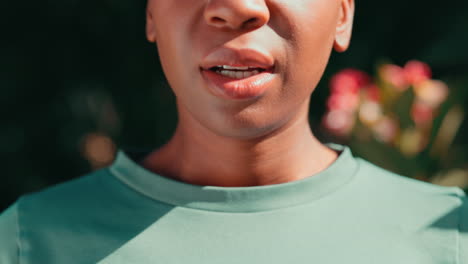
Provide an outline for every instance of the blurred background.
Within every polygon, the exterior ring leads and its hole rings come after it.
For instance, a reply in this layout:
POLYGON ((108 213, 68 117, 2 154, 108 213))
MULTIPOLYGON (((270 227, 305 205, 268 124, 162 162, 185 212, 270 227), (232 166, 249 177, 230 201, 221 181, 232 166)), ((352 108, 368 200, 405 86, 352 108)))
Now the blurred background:
MULTIPOLYGON (((0 212, 16 200, 20 195, 71 179, 107 165, 113 160, 116 149, 155 149, 168 139, 175 128, 176 116, 173 96, 162 74, 155 48, 144 39, 144 1, 100 0, 23 1, 3 0, 0 4, 0 105, 1 113, 0 142, 0 212)), ((323 79, 312 98, 310 122, 317 134, 325 141, 333 141, 351 145, 356 154, 394 171, 411 177, 444 185, 466 187, 468 182, 467 169, 468 125, 465 119, 468 83, 468 1, 458 0, 397 0, 389 1, 357 0, 353 41, 349 51, 343 54, 333 54, 323 79), (353 90, 355 104, 340 115, 333 111, 341 107, 329 102, 334 90, 342 91, 341 86, 333 89, 331 80, 337 76, 359 80, 357 90, 353 90), (426 80, 441 82, 411 83, 392 82, 408 68, 407 61, 423 61, 429 69, 421 67, 426 80), (429 108, 427 102, 415 110, 413 105, 435 93, 441 94, 429 108)), ((350 82, 343 85, 349 88, 350 82)))

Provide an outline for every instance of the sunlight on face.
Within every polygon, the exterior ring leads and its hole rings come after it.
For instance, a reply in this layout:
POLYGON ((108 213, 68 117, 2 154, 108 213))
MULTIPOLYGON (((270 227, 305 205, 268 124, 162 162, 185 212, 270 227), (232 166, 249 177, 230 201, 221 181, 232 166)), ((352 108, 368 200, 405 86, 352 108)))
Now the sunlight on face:
POLYGON ((291 1, 273 0, 213 0, 209 1, 191 0, 166 1, 150 0, 148 4, 147 19, 147 39, 156 43, 166 77, 177 98, 180 121, 191 120, 219 135, 241 138, 250 138, 262 136, 286 125, 296 119, 307 115, 310 95, 320 79, 328 61, 333 46, 340 51, 345 50, 348 44, 352 21, 352 0, 295 0, 291 1))

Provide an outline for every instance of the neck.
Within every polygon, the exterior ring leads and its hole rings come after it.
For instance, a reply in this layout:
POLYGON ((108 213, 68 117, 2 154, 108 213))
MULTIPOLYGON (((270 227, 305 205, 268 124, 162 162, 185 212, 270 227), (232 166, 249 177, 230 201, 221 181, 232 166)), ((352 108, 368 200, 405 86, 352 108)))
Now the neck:
POLYGON ((143 162, 143 166, 156 173, 184 182, 197 185, 203 185, 233 187, 266 185, 283 183, 302 179, 318 173, 328 167, 336 158, 337 154, 320 143, 311 133, 306 114, 272 133, 259 138, 249 140, 224 137, 218 135, 201 126, 197 126, 195 130, 193 126, 184 126, 181 121, 173 137, 166 145, 150 154, 143 162))

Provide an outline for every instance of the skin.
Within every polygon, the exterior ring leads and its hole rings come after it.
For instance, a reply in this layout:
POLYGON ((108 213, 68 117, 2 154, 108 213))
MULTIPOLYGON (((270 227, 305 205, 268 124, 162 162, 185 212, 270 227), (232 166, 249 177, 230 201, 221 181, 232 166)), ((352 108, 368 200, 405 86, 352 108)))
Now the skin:
POLYGON ((225 186, 252 186, 284 183, 305 178, 324 170, 336 159, 338 154, 321 144, 311 132, 308 119, 310 96, 321 78, 333 48, 339 52, 345 51, 349 45, 354 11, 354 0, 148 0, 146 38, 156 44, 165 75, 176 96, 179 119, 176 131, 167 144, 151 153, 143 162, 143 166, 156 173, 184 182, 200 185, 225 186), (206 82, 200 73, 200 63, 206 55, 219 47, 238 48, 253 48, 271 55, 275 61, 275 79, 267 91, 259 96, 246 100, 231 100, 214 95, 208 91, 206 82))

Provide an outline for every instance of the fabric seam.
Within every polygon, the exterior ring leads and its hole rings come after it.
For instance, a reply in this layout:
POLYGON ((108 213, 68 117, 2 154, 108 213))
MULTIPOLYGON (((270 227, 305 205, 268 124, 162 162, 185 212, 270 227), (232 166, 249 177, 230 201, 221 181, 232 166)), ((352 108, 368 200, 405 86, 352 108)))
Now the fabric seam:
MULTIPOLYGON (((311 203, 311 201, 302 202, 291 206, 257 211, 233 211, 211 210, 191 207, 183 205, 165 201, 160 200, 153 197, 139 190, 139 188, 130 183, 123 177, 118 175, 122 175, 118 170, 112 167, 108 167, 107 169, 110 174, 116 179, 123 184, 132 191, 144 196, 148 199, 161 203, 176 207, 186 208, 186 209, 211 212, 241 214, 260 213, 279 210, 301 206, 304 206, 311 203)), ((331 194, 340 190, 352 182, 357 176, 360 170, 361 166, 361 162, 355 159, 355 168, 352 173, 352 177, 349 177, 348 181, 344 182, 339 186, 335 189, 326 193, 325 193, 313 201, 318 201, 331 194)))
MULTIPOLYGON (((105 167, 106 173, 106 177, 110 177, 113 181, 115 181, 124 188, 134 193, 143 198, 153 202, 156 201, 163 204, 170 206, 177 206, 177 205, 158 200, 140 191, 130 183, 125 180, 120 178, 117 174, 119 174, 119 172, 115 170, 111 167, 107 167, 106 169, 105 167)), ((103 186, 107 186, 105 187, 109 190, 111 189, 105 183, 105 179, 104 177, 100 177, 100 181, 103 186)))

